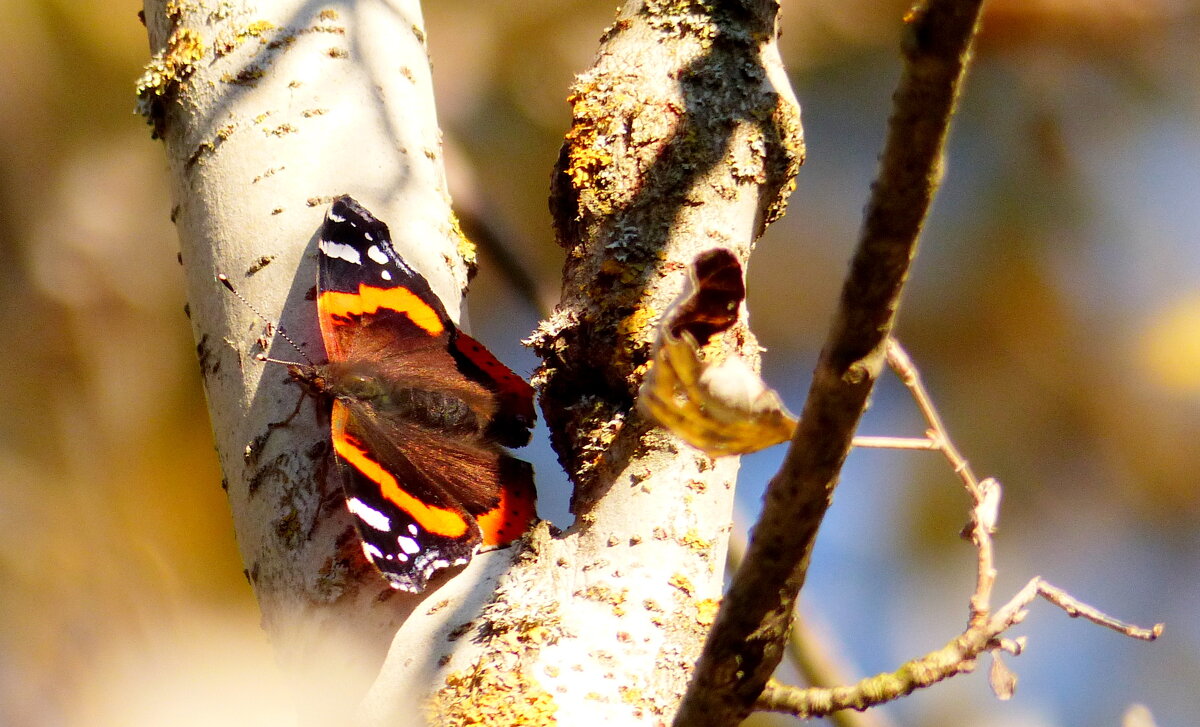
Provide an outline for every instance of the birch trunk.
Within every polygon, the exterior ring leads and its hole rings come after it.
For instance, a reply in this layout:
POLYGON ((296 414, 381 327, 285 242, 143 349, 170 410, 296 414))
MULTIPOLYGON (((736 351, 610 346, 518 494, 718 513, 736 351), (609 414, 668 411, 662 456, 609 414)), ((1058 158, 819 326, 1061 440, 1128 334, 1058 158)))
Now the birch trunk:
MULTIPOLYGON (((757 237, 781 211, 803 152, 797 105, 786 81, 775 44, 775 3, 632 3, 623 8, 602 42, 594 67, 579 76, 570 95, 574 118, 557 166, 551 202, 559 241, 567 253, 560 307, 531 340, 544 363, 536 378, 557 453, 572 477, 577 524, 560 537, 539 529, 513 567, 497 577, 496 592, 482 594, 480 610, 457 594, 410 617, 368 702, 377 723, 392 723, 433 691, 433 724, 583 724, 648 725, 669 723, 686 685, 720 598, 737 460, 712 460, 645 422, 632 407, 646 369, 657 320, 685 285, 687 266, 698 252, 722 245, 745 262, 757 237), (408 630, 435 635, 419 649, 403 637, 408 630)), ((741 356, 757 364, 757 345, 744 323, 726 338, 721 356, 741 356)))
MULTIPOLYGON (((556 448, 574 483, 575 527, 561 536, 542 525, 519 547, 478 556, 467 570, 422 599, 391 593, 373 573, 351 567, 352 527, 325 476, 331 466, 324 423, 308 403, 289 428, 267 426, 286 417, 300 395, 281 368, 252 360, 265 326, 212 279, 220 271, 270 316, 283 312, 283 325, 302 346, 321 356, 309 292, 315 276, 309 253, 323 208, 338 193, 352 193, 391 225, 399 252, 421 269, 454 315, 468 271, 449 211, 418 3, 397 1, 317 6, 278 1, 233 8, 229 3, 147 4, 146 16, 164 95, 149 97, 171 164, 193 325, 240 548, 271 639, 297 687, 301 715, 311 723, 417 724, 492 719, 497 724, 661 724, 671 720, 720 599, 737 461, 709 459, 643 421, 633 409, 659 316, 682 289, 694 254, 721 245, 745 262, 758 235, 780 214, 803 151, 799 113, 775 48, 776 2, 629 2, 604 37, 595 65, 578 78, 571 95, 574 117, 556 172, 552 203, 560 243, 567 251, 561 306, 531 340, 544 362, 537 381, 556 448)), ((757 360, 757 345, 744 323, 725 336, 719 355, 757 360)), ((278 359, 298 356, 276 345, 278 359)))
POLYGON ((343 722, 375 678, 392 637, 418 599, 395 594, 372 571, 355 567, 353 530, 332 474, 327 417, 314 416, 314 402, 306 401, 289 427, 270 428, 291 413, 301 395, 282 367, 252 359, 266 341, 273 357, 296 361, 301 355, 273 336, 261 319, 218 285, 214 275, 224 272, 249 301, 283 326, 313 360, 323 361, 312 298, 315 236, 325 209, 334 196, 350 192, 390 225, 398 251, 424 273, 456 319, 467 274, 447 195, 420 6, 415 0, 319 5, 288 0, 247 3, 146 1, 145 16, 153 53, 147 109, 167 150, 192 325, 238 543, 271 642, 296 689, 298 711, 305 723, 324 724, 343 722))

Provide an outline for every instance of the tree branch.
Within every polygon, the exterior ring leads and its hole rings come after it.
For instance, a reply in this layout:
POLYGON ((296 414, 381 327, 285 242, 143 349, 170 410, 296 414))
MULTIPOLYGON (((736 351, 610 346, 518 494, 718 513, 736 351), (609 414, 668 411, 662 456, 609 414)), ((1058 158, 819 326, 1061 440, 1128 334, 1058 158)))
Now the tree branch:
POLYGON ((999 659, 997 650, 1020 654, 1024 641, 1002 639, 1003 632, 1025 620, 1028 605, 1040 596, 1073 617, 1080 617, 1133 638, 1150 641, 1162 634, 1163 624, 1146 629, 1121 622, 1037 577, 993 614, 989 606, 996 573, 992 536, 996 525, 1001 494, 1000 484, 993 479, 978 480, 952 441, 910 357, 894 339, 887 340, 887 359, 894 372, 905 383, 927 422, 930 447, 942 453, 972 499, 971 520, 965 531, 977 549, 977 576, 966 630, 940 649, 903 664, 898 670, 861 680, 854 685, 825 688, 797 688, 770 682, 758 700, 757 709, 784 712, 803 718, 822 716, 844 709, 862 710, 906 695, 960 673, 973 672, 978 657, 985 652, 993 652, 992 687, 1000 699, 1010 697, 1017 681, 999 659))
MULTIPOLYGON (((1004 632, 1023 621, 1033 600, 1040 597, 1061 608, 1072 617, 1082 617, 1132 638, 1153 642, 1163 631, 1162 623, 1147 629, 1123 623, 1072 597, 1036 576, 993 616, 979 621, 940 649, 908 662, 895 672, 877 674, 853 685, 828 688, 797 688, 770 682, 755 705, 758 710, 782 712, 801 718, 825 716, 844 709, 861 710, 896 699, 955 675, 974 671, 980 654, 1002 650, 1019 654, 1023 647, 1023 640, 1011 641, 1000 638, 1004 632)), ((997 689, 998 696, 1007 697, 997 689)))
POLYGON ((892 325, 922 225, 939 180, 944 143, 979 16, 981 0, 933 0, 919 5, 907 15, 903 47, 906 65, 895 99, 880 169, 839 306, 784 465, 768 486, 763 516, 754 531, 745 563, 736 573, 674 724, 684 726, 737 724, 748 715, 781 658, 795 599, 804 582, 813 544, 868 397, 884 362, 884 344, 892 325))
MULTIPOLYGON (((566 249, 562 298, 556 312, 530 340, 543 362, 536 379, 555 449, 573 481, 576 524, 564 537, 540 545, 530 565, 529 583, 558 577, 569 590, 539 591, 563 625, 555 644, 525 658, 526 669, 546 664, 554 674, 533 673, 555 694, 559 721, 638 723, 668 719, 678 704, 719 595, 737 459, 714 460, 682 445, 676 438, 646 422, 632 407, 650 358, 657 319, 684 287, 687 265, 700 252, 721 246, 744 261, 764 228, 780 215, 803 151, 798 109, 779 60, 775 37, 776 2, 758 3, 770 12, 749 11, 743 2, 685 3, 649 0, 627 2, 604 37, 594 66, 578 76, 569 96, 573 117, 555 172, 551 202, 558 242, 566 249)), ((719 358, 738 356, 756 363, 757 345, 744 325, 712 354, 719 358)))
MULTIPOLYGON (((839 644, 811 627, 798 611, 794 616, 792 629, 789 635, 787 652, 791 662, 806 683, 812 687, 820 689, 847 682, 845 675, 847 669, 839 660, 839 644)), ((867 712, 839 709, 825 714, 834 727, 892 727, 892 722, 880 711, 867 712)), ((730 539, 727 567, 731 570, 737 570, 744 556, 746 542, 741 534, 735 532, 730 539)), ((780 688, 773 681, 768 683, 767 692, 780 688)), ((766 699, 766 691, 756 707, 762 709, 766 699)))
POLYGON ((272 344, 271 330, 217 284, 215 274, 226 273, 248 299, 280 322, 317 362, 323 359, 310 292, 316 280, 311 253, 324 208, 335 195, 351 192, 390 225, 396 249, 425 275, 456 319, 467 276, 465 251, 450 214, 420 9, 417 0, 318 6, 296 0, 265 0, 251 5, 207 0, 186 3, 148 0, 145 15, 153 57, 139 86, 142 107, 165 146, 173 184, 174 210, 198 355, 239 547, 278 661, 292 681, 302 719, 323 725, 343 721, 375 678, 397 628, 419 599, 392 593, 363 557, 332 473, 328 420, 313 415, 312 401, 301 401, 301 413, 286 427, 271 426, 295 410, 302 395, 280 366, 257 363, 252 356, 272 344))

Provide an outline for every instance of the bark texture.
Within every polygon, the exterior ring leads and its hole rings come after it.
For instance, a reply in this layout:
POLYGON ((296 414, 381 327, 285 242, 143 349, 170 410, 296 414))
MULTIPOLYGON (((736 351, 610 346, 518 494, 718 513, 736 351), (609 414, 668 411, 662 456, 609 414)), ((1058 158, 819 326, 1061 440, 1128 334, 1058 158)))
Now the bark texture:
MULTIPOLYGON (((651 725, 671 718, 720 597, 737 459, 712 460, 645 422, 632 408, 647 366, 659 317, 682 290, 694 255, 717 246, 729 248, 745 265, 756 238, 782 211, 804 151, 798 111, 775 46, 775 4, 638 2, 626 5, 604 38, 594 66, 578 78, 569 97, 574 116, 556 170, 551 202, 559 241, 567 255, 560 308, 533 339, 544 364, 539 374, 543 407, 561 460, 573 479, 576 528, 554 546, 567 550, 572 591, 560 593, 570 612, 558 644, 546 649, 540 663, 561 665, 568 692, 557 698, 564 718, 651 725)), ((711 353, 716 359, 737 354, 757 364, 757 345, 744 323, 723 337, 711 353)))
MULTIPOLYGON (((681 290, 694 254, 721 245, 745 262, 756 238, 782 211, 803 151, 799 114, 775 48, 775 2, 630 2, 605 35, 595 67, 580 76, 570 96, 574 117, 555 176, 552 205, 560 242, 567 252, 562 303, 532 340, 543 359, 542 400, 560 457, 574 480, 577 525, 563 536, 542 525, 519 547, 478 556, 466 570, 421 599, 392 593, 361 559, 351 524, 330 484, 327 424, 307 402, 289 427, 271 428, 293 410, 300 394, 280 368, 252 360, 273 333, 213 279, 221 271, 268 316, 284 312, 282 324, 315 361, 322 358, 310 294, 315 273, 310 254, 323 209, 336 194, 351 193, 390 224, 398 251, 423 272, 455 316, 470 257, 449 212, 419 11, 415 0, 323 6, 276 0, 247 8, 226 3, 152 3, 145 9, 155 58, 142 85, 144 105, 166 146, 175 184, 175 210, 200 360, 240 548, 271 639, 297 686, 301 718, 313 724, 341 723, 354 713, 365 724, 450 724, 487 718, 510 724, 658 724, 671 719, 719 599, 737 460, 713 461, 642 421, 632 405, 648 362, 657 319, 681 290)), ((757 347, 743 323, 708 353, 756 360, 757 347)), ((291 360, 300 355, 276 344, 273 356, 291 360)))
POLYGON ((308 4, 292 0, 265 0, 252 4, 148 0, 145 13, 153 58, 139 86, 143 106, 166 149, 174 185, 174 209, 187 285, 191 320, 238 543, 272 643, 296 687, 298 711, 304 721, 327 725, 345 720, 375 677, 395 630, 418 599, 393 594, 362 557, 333 475, 327 420, 307 401, 288 427, 271 428, 293 410, 302 395, 281 366, 254 361, 253 355, 267 347, 275 358, 300 358, 243 304, 218 286, 214 274, 225 273, 248 300, 282 325, 314 361, 323 361, 311 292, 316 279, 312 251, 324 210, 335 195, 351 193, 390 225, 398 251, 423 272, 456 318, 467 275, 463 245, 449 208, 420 10, 418 2, 308 4))
MULTIPOLYGON (((458 579, 446 585, 433 605, 417 609, 403 628, 434 634, 418 651, 394 652, 365 706, 374 722, 400 721, 436 687, 430 720, 433 724, 664 724, 676 710, 720 597, 737 459, 712 460, 642 420, 633 405, 649 360, 658 319, 682 290, 694 255, 717 246, 729 248, 744 264, 758 235, 781 213, 803 153, 798 107, 786 81, 775 44, 775 3, 631 2, 605 34, 594 66, 578 77, 569 97, 574 116, 556 169, 551 204, 560 243, 566 251, 561 303, 531 340, 544 362, 536 379, 557 452, 574 482, 575 527, 559 536, 543 525, 528 539, 511 568, 496 570, 494 594, 483 587, 464 594, 458 579)), ((712 357, 743 356, 756 363, 757 345, 743 322, 708 350, 712 357)))

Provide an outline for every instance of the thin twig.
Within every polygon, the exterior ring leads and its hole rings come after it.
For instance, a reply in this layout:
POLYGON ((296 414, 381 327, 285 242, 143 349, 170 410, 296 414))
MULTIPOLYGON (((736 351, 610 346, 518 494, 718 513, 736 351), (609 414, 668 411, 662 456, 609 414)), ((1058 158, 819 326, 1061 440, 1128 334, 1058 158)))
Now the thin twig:
POLYGON ((951 464, 956 474, 960 476, 971 494, 977 498, 981 495, 978 481, 965 458, 947 437, 947 430, 911 358, 895 338, 889 338, 886 345, 887 360, 894 372, 909 390, 930 428, 928 435, 932 441, 941 445, 932 447, 942 450, 951 464))
POLYGON ((967 460, 953 443, 912 359, 895 338, 889 338, 886 345, 887 360, 896 375, 909 390, 928 425, 928 437, 943 454, 962 482, 973 502, 972 519, 968 531, 978 551, 977 583, 971 602, 970 624, 986 618, 996 574, 991 532, 994 526, 995 515, 989 511, 995 498, 999 498, 999 483, 991 480, 988 487, 983 486, 974 474, 967 460))
POLYGON ((1125 624, 1079 601, 1039 578, 1034 578, 992 617, 983 623, 974 625, 940 649, 908 662, 895 672, 878 674, 850 686, 830 688, 797 688, 771 682, 761 695, 756 706, 759 710, 784 712, 803 718, 825 716, 846 709, 863 710, 875 705, 890 701, 958 674, 973 671, 981 654, 997 649, 1019 653, 1019 646, 1000 638, 1001 634, 1024 619, 1028 605, 1039 596, 1059 606, 1070 615, 1082 617, 1131 637, 1152 642, 1162 633, 1163 624, 1146 629, 1125 624))
MULTIPOLYGON (((819 688, 847 682, 846 669, 835 658, 836 650, 828 634, 818 634, 800 614, 796 612, 788 639, 788 654, 792 664, 806 683, 819 688)), ((892 722, 881 711, 859 712, 851 710, 840 710, 825 715, 834 727, 892 727, 892 722)), ((744 530, 735 529, 730 538, 727 554, 727 568, 731 573, 739 567, 744 556, 746 544, 744 530)))
POLYGON ((945 142, 983 0, 926 0, 908 13, 902 49, 906 62, 896 94, 879 172, 866 208, 863 226, 836 314, 812 380, 803 411, 781 469, 767 487, 764 509, 749 546, 746 560, 734 577, 673 724, 688 727, 724 727, 740 723, 749 713, 782 656, 792 610, 807 573, 814 542, 875 381, 883 367, 886 345, 921 230, 940 177, 945 142))
MULTIPOLYGON (((977 480, 964 457, 953 444, 914 363, 897 341, 890 338, 887 344, 888 361, 899 378, 906 384, 929 426, 928 441, 943 454, 973 499, 972 520, 969 531, 977 550, 977 583, 971 598, 971 616, 964 632, 940 649, 906 663, 896 672, 878 674, 850 686, 827 688, 797 688, 770 682, 755 705, 760 710, 785 712, 800 717, 824 716, 845 709, 861 710, 897 698, 960 673, 972 671, 980 654, 1000 650, 1019 655, 1023 642, 1001 638, 1004 632, 1023 621, 1033 600, 1040 596, 1073 617, 1080 617, 1133 638, 1152 641, 1162 634, 1163 623, 1148 629, 1124 623, 1079 600, 1037 576, 993 614, 988 610, 995 575, 993 539, 1001 485, 994 479, 977 480)), ((1003 699, 1010 695, 1014 681, 1000 687, 993 681, 993 687, 1003 699)), ((912 449, 904 438, 897 438, 901 449, 912 449)))
POLYGON ((861 448, 907 449, 914 450, 940 450, 939 443, 929 438, 892 437, 888 436, 856 436, 852 441, 852 447, 861 448))
POLYGON ((1037 594, 1060 608, 1073 618, 1080 617, 1133 638, 1149 641, 1156 640, 1163 632, 1164 624, 1160 623, 1148 629, 1125 623, 1110 616, 1087 604, 1080 601, 1064 591, 1037 577, 1037 594))

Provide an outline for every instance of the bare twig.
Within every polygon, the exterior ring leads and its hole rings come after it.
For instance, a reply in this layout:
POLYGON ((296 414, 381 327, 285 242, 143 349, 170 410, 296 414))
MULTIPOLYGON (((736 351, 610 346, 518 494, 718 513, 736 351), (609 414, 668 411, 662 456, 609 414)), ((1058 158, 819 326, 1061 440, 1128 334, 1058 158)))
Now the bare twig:
POLYGON ((1148 629, 1124 623, 1073 597, 1064 591, 1037 577, 1032 580, 1010 603, 997 612, 997 618, 1004 616, 1009 609, 1022 609, 1036 596, 1040 596, 1061 609, 1073 618, 1080 617, 1129 637, 1152 642, 1161 635, 1165 624, 1159 623, 1148 629), (1033 595, 1028 594, 1032 589, 1033 595))
MULTIPOLYGON (((815 688, 828 688, 849 682, 842 676, 846 670, 836 660, 827 636, 816 631, 802 615, 796 613, 790 635, 788 651, 806 683, 815 688)), ((825 716, 836 727, 891 727, 892 722, 882 710, 864 711, 840 710, 825 716)))
MULTIPOLYGON (((807 684, 819 688, 847 682, 846 667, 835 658, 840 646, 825 633, 818 633, 797 611, 788 638, 788 654, 790 661, 807 684)), ((834 727, 892 727, 892 722, 881 711, 861 712, 849 710, 840 710, 825 715, 834 727)), ((734 571, 738 568, 745 554, 746 543, 744 530, 736 529, 731 535, 727 552, 727 570, 734 571)))
POLYGON ((936 450, 940 447, 937 442, 928 438, 893 437, 887 436, 855 436, 852 441, 852 447, 863 448, 904 449, 921 450, 936 450))
MULTIPOLYGON (((989 605, 995 578, 994 549, 992 545, 1001 487, 993 478, 978 480, 952 441, 910 357, 894 339, 887 340, 887 358, 896 375, 905 383, 927 422, 929 447, 943 454, 973 499, 972 520, 967 530, 977 550, 977 584, 970 600, 970 617, 965 631, 940 649, 908 662, 895 672, 878 674, 850 686, 827 688, 797 688, 770 682, 757 702, 757 709, 785 712, 800 717, 822 716, 846 709, 862 710, 897 698, 957 674, 974 670, 978 657, 985 652, 1006 651, 1015 655, 1021 652, 1024 641, 1001 638, 1004 632, 1023 621, 1033 600, 1040 596, 1073 617, 1080 617, 1133 638, 1151 641, 1163 633, 1162 623, 1146 629, 1120 621, 1079 600, 1037 576, 993 614, 989 605)), ((1001 699, 1010 697, 1017 680, 1001 662, 993 666, 993 687, 1001 699)), ((896 438, 897 449, 916 449, 909 443, 925 441, 896 438)), ((883 443, 887 438, 868 438, 883 443)))
POLYGON ((908 13, 903 47, 906 63, 897 92, 877 180, 873 186, 855 256, 802 413, 783 466, 768 486, 762 519, 755 528, 745 564, 737 571, 675 720, 676 726, 735 725, 747 716, 781 658, 796 597, 805 580, 813 544, 873 385, 884 364, 884 344, 890 332, 923 222, 939 180, 944 143, 979 16, 982 0, 927 0, 908 13))
POLYGON ((889 338, 886 347, 888 364, 909 390, 928 425, 927 437, 936 445, 932 448, 942 452, 954 471, 959 477, 973 502, 972 517, 968 532, 978 551, 977 585, 971 603, 970 624, 985 618, 996 574, 993 562, 994 554, 990 532, 994 527, 995 513, 1000 492, 999 483, 988 479, 984 485, 976 478, 967 461, 950 439, 946 429, 910 357, 895 339, 889 338))

